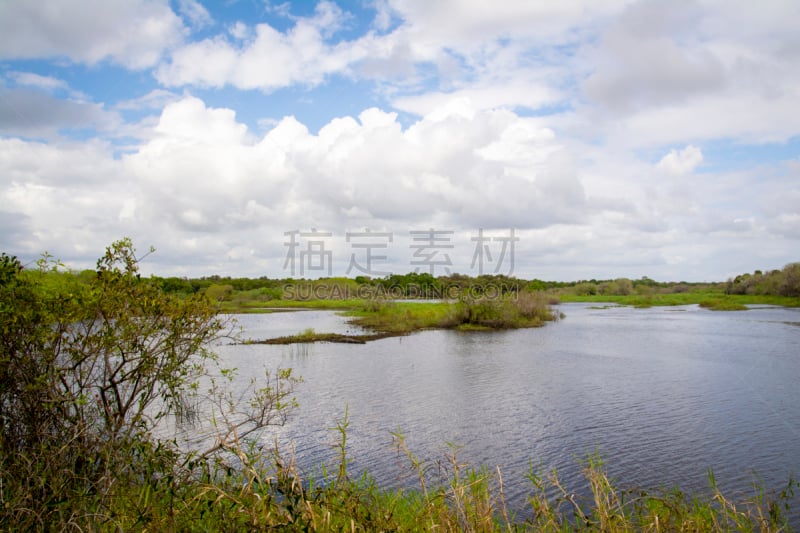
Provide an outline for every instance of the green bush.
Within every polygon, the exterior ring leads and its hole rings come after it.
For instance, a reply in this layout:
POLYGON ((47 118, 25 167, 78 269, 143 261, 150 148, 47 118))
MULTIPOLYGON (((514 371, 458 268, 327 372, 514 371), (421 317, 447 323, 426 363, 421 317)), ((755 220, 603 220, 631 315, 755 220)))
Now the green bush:
POLYGON ((96 275, 86 279, 59 272, 59 265, 46 255, 35 272, 24 271, 16 258, 3 255, 0 264, 0 476, 2 499, 1 529, 61 529, 87 523, 108 526, 115 520, 115 500, 130 491, 173 494, 202 464, 225 452, 230 443, 280 419, 292 405, 288 399, 293 381, 290 372, 279 372, 262 388, 253 387, 253 396, 245 406, 227 401, 226 391, 212 380, 207 400, 216 402, 218 421, 217 444, 201 454, 182 451, 172 439, 157 439, 152 435, 160 419, 185 412, 193 395, 198 401, 198 381, 216 360, 208 345, 225 333, 225 323, 215 313, 205 296, 182 298, 164 293, 159 283, 140 278, 132 243, 126 239, 114 243, 97 262, 96 275))

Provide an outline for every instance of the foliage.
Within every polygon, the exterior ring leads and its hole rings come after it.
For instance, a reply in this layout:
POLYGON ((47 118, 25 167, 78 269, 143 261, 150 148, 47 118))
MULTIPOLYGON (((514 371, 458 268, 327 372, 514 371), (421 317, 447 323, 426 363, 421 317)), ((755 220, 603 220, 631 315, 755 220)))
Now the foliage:
POLYGON ((384 333, 403 334, 423 329, 436 328, 481 329, 504 329, 542 326, 545 321, 555 320, 560 317, 549 308, 547 299, 542 295, 524 291, 517 294, 511 294, 492 298, 486 297, 474 298, 464 297, 456 302, 391 302, 369 301, 359 310, 348 314, 354 317, 353 323, 384 333))
POLYGON ((781 270, 776 270, 766 273, 757 271, 752 274, 742 274, 728 281, 726 287, 726 293, 731 294, 764 295, 774 295, 790 297, 800 297, 800 263, 789 263, 781 270))
POLYGON ((458 305, 459 320, 456 326, 475 326, 480 328, 501 329, 542 326, 545 321, 555 320, 560 316, 551 311, 544 296, 540 294, 524 291, 517 294, 496 298, 462 299, 458 305))
POLYGON ((99 522, 112 519, 109 512, 123 487, 174 490, 177 483, 225 448, 232 435, 243 436, 277 420, 273 417, 290 407, 291 374, 279 373, 277 382, 260 389, 253 383, 254 395, 245 409, 231 402, 222 403, 226 393, 211 380, 209 399, 217 400, 221 421, 217 445, 202 455, 182 451, 173 440, 159 440, 153 436, 158 424, 168 416, 185 413, 202 377, 216 358, 207 347, 225 333, 225 325, 202 295, 183 299, 166 295, 157 283, 140 278, 133 244, 127 238, 112 244, 98 261, 95 276, 72 276, 59 273, 60 265, 46 254, 36 271, 24 271, 16 258, 3 255, 0 263, 0 478, 4 508, 0 526, 43 529, 84 520, 83 514, 97 515, 99 522))
MULTIPOLYGON (((417 487, 395 490, 379 489, 368 475, 353 477, 347 452, 348 414, 336 424, 338 457, 317 479, 306 477, 295 464, 294 455, 261 446, 255 437, 264 426, 283 423, 294 402, 291 396, 296 380, 289 369, 266 374, 266 380, 252 383, 252 396, 242 402, 223 386, 231 371, 212 368, 216 361, 208 346, 227 333, 227 325, 203 292, 213 284, 248 292, 253 298, 274 296, 275 286, 262 279, 256 287, 214 278, 197 290, 187 291, 184 283, 154 279, 141 279, 132 243, 127 239, 114 243, 99 260, 95 271, 71 275, 46 254, 35 271, 26 271, 15 257, 0 254, 0 530, 157 531, 598 531, 788 531, 786 512, 798 484, 791 482, 776 495, 760 489, 749 499, 735 504, 721 494, 710 474, 710 497, 688 497, 677 490, 666 492, 618 490, 597 455, 584 461, 585 487, 564 487, 556 474, 531 471, 527 506, 516 515, 508 510, 501 471, 461 464, 454 445, 445 461, 427 462, 411 454, 401 433, 393 433, 398 450, 419 482, 417 487), (205 449, 183 449, 172 439, 158 438, 159 422, 199 412, 199 402, 210 402, 214 416, 211 437, 205 449)), ((519 327, 554 318, 543 295, 524 291, 489 296, 469 294, 454 303, 406 303, 327 300, 332 307, 362 305, 357 315, 375 328, 444 327, 519 327)), ((596 295, 591 298, 619 298, 642 303, 720 298, 721 292, 678 292, 645 279, 631 282, 635 293, 624 296, 596 295)), ((753 294, 721 298, 735 304, 753 294)), ((792 269, 781 273, 784 285, 795 274, 792 269)), ((461 288, 471 286, 464 279, 454 278, 461 288)), ((292 305, 311 306, 311 302, 293 300, 292 305)))
MULTIPOLYGON (((589 455, 582 462, 584 482, 581 486, 564 487, 556 471, 542 473, 530 468, 527 506, 514 513, 508 508, 501 469, 468 466, 459 460, 458 447, 453 445, 444 460, 428 461, 416 457, 407 447, 403 433, 392 433, 399 456, 404 456, 417 485, 398 490, 380 489, 369 475, 352 476, 347 448, 349 422, 346 413, 333 430, 339 435, 336 459, 322 470, 321 478, 306 477, 296 464, 294 455, 250 447, 238 449, 239 468, 231 468, 222 463, 212 463, 198 480, 178 486, 172 495, 159 488, 119 496, 113 503, 117 518, 113 526, 122 530, 241 531, 431 531, 476 532, 525 531, 548 532, 595 531, 755 531, 774 532, 790 530, 786 513, 798 485, 790 481, 784 490, 774 495, 761 490, 742 502, 731 502, 717 487, 715 477, 709 472, 710 496, 688 496, 679 491, 622 491, 608 476, 603 460, 596 455, 589 455), (169 497, 179 500, 180 505, 169 505, 169 497)), ((95 526, 94 517, 86 517, 74 525, 95 526)))

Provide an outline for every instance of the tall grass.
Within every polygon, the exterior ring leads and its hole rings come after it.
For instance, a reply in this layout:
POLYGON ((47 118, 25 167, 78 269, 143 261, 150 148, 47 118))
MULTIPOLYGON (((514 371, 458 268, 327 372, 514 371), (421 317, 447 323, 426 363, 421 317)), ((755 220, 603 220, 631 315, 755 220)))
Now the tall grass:
POLYGON ((31 481, 0 476, 0 528, 8 530, 135 531, 406 531, 493 532, 539 531, 550 532, 585 531, 625 532, 644 531, 791 531, 785 512, 799 485, 790 481, 785 490, 773 495, 757 489, 751 498, 735 503, 722 494, 710 474, 710 498, 688 497, 679 491, 623 491, 610 481, 603 460, 591 454, 582 463, 584 485, 565 488, 555 471, 543 473, 529 469, 527 504, 516 512, 509 511, 501 470, 465 465, 459 460, 457 447, 452 447, 444 461, 426 461, 414 456, 401 433, 393 433, 396 447, 417 480, 416 486, 402 489, 381 489, 367 473, 352 477, 347 446, 348 414, 334 429, 339 436, 335 461, 322 467, 319 478, 307 477, 296 463, 293 448, 284 454, 277 446, 261 447, 236 440, 227 443, 224 454, 209 462, 188 463, 180 472, 165 464, 146 479, 122 479, 113 488, 113 497, 100 501, 92 493, 75 494, 55 504, 56 512, 45 519, 25 505, 20 493, 30 489, 31 481))
POLYGON ((709 308, 723 310, 744 309, 746 305, 773 305, 789 307, 800 307, 800 298, 782 296, 725 294, 721 292, 698 292, 662 293, 619 295, 603 295, 599 294, 591 295, 583 295, 561 292, 557 297, 563 302, 597 302, 614 303, 639 307, 690 305, 707 303, 709 308))

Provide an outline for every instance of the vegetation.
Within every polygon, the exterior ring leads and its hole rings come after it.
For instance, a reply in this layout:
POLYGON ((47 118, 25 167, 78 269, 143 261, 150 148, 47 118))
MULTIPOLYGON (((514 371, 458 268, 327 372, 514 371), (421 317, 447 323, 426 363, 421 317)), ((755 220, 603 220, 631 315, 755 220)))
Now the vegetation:
POLYGON ((725 290, 727 294, 752 295, 775 295, 789 297, 800 297, 800 262, 786 265, 782 270, 774 270, 765 274, 758 270, 752 274, 742 274, 727 282, 725 290))
POLYGON ((729 299, 717 298, 710 299, 705 299, 700 302, 698 306, 713 310, 722 311, 737 311, 748 310, 745 305, 729 299))
POLYGON ((495 301, 525 293, 545 293, 549 301, 613 303, 640 307, 699 304, 705 302, 705 307, 716 310, 744 309, 746 305, 759 304, 800 307, 800 263, 792 263, 779 270, 740 275, 725 282, 708 283, 672 282, 659 282, 647 277, 637 279, 585 280, 570 282, 523 280, 500 275, 466 276, 458 274, 436 277, 426 273, 411 273, 376 279, 361 276, 354 278, 324 278, 315 280, 224 278, 217 276, 197 279, 153 278, 165 291, 180 295, 205 293, 221 311, 231 313, 270 312, 276 308, 309 308, 354 310, 363 309, 370 300, 395 300, 414 299, 450 301, 495 301))
POLYGON ((800 263, 791 263, 782 270, 775 270, 766 275, 757 270, 754 274, 743 274, 725 283, 659 283, 645 277, 640 280, 631 280, 624 278, 608 281, 583 281, 549 290, 556 295, 563 301, 603 302, 640 307, 683 305, 695 304, 713 310, 746 310, 748 305, 776 305, 790 307, 800 307, 800 263))
POLYGON ((800 307, 800 298, 778 296, 740 295, 729 295, 722 292, 690 292, 688 293, 660 293, 645 295, 638 294, 627 296, 580 296, 568 293, 562 293, 557 296, 563 302, 584 302, 607 303, 645 308, 655 306, 699 305, 706 303, 705 307, 713 309, 717 306, 707 305, 715 301, 722 307, 728 306, 735 307, 739 310, 745 310, 747 305, 771 305, 789 307, 800 307))
POLYGON ((152 496, 159 500, 160 512, 172 511, 183 503, 173 497, 190 485, 219 472, 234 444, 268 425, 282 422, 292 404, 291 393, 295 380, 289 370, 266 376, 264 384, 253 384, 251 397, 243 404, 232 401, 223 386, 215 382, 214 375, 231 375, 228 371, 209 372, 217 359, 208 349, 210 343, 226 334, 226 325, 203 295, 183 299, 167 295, 154 283, 139 278, 137 260, 130 240, 122 240, 109 247, 92 275, 68 276, 59 274, 59 264, 46 256, 35 271, 24 271, 16 257, 0 256, 0 483, 0 529, 85 529, 85 525, 111 529, 127 529, 145 523, 152 496), (185 452, 174 439, 157 439, 153 436, 169 416, 187 417, 204 401, 212 402, 217 419, 215 442, 205 451, 185 452), (201 379, 208 391, 200 391, 201 379))
POLYGON ((352 323, 386 333, 403 334, 422 329, 442 328, 451 329, 503 329, 541 326, 546 321, 555 320, 559 316, 550 310, 544 297, 533 293, 524 292, 517 295, 510 295, 500 298, 463 299, 456 302, 423 303, 417 302, 369 302, 361 310, 348 313, 355 318, 352 323))
MULTIPOLYGON (((492 330, 543 326, 544 322, 559 319, 562 315, 551 310, 544 295, 524 292, 517 295, 507 295, 501 298, 492 299, 485 297, 474 300, 463 299, 456 302, 418 302, 371 300, 365 301, 341 301, 349 310, 346 314, 352 317, 351 323, 373 331, 365 334, 341 334, 316 332, 312 329, 295 335, 262 340, 248 340, 247 343, 281 344, 323 342, 362 343, 391 336, 404 335, 416 331, 426 329, 492 330)), ((338 301, 323 300, 319 301, 299 302, 305 305, 314 306, 338 301)))
MULTIPOLYGON (((347 415, 337 424, 339 457, 315 479, 303 476, 291 455, 263 444, 259 430, 284 422, 295 404, 291 396, 297 379, 289 369, 266 373, 264 381, 252 384, 249 397, 237 402, 225 387, 230 370, 218 368, 215 355, 207 348, 230 334, 230 325, 217 313, 219 305, 245 293, 248 301, 274 302, 277 288, 265 279, 252 286, 218 278, 197 291, 189 280, 141 279, 132 243, 127 238, 110 246, 93 271, 66 273, 47 255, 36 270, 25 270, 16 258, 0 254, 0 530, 141 531, 420 531, 788 531, 786 512, 798 484, 791 482, 776 495, 757 490, 749 500, 733 503, 720 493, 710 475, 710 495, 689 497, 678 491, 624 491, 613 485, 600 458, 591 455, 584 463, 585 487, 564 487, 556 474, 531 471, 527 506, 512 513, 507 506, 501 471, 462 465, 454 447, 445 461, 423 461, 412 454, 400 433, 393 434, 397 446, 418 481, 414 487, 395 490, 379 489, 368 475, 352 476, 347 449, 347 415), (187 449, 163 427, 174 419, 193 420, 202 412, 214 412, 213 437, 187 449)), ((355 320, 382 331, 399 333, 424 327, 493 328, 534 326, 555 318, 547 307, 549 297, 524 290, 488 294, 489 286, 458 279, 460 297, 454 302, 424 303, 351 300, 355 320)), ((408 277, 408 288, 431 280, 408 277)), ((343 305, 344 299, 331 298, 333 307, 343 305)), ((312 330, 300 335, 311 339, 318 335, 312 330)), ((627 283, 617 283, 617 290, 629 290, 627 283)), ((296 299, 297 306, 312 304, 296 299)))

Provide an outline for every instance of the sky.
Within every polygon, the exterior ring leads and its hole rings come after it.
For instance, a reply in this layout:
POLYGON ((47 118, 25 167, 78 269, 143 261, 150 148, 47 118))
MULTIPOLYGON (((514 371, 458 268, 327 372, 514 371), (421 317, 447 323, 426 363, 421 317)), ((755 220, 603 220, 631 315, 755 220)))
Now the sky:
POLYGON ((721 281, 741 273, 779 268, 800 259, 800 6, 796 0, 495 0, 370 0, 281 2, 262 0, 0 0, 0 250, 31 264, 46 251, 74 269, 92 268, 110 242, 129 236, 137 248, 143 273, 165 276, 309 277, 403 274, 409 272, 513 275, 525 279, 566 280, 650 277, 662 281, 721 281))

